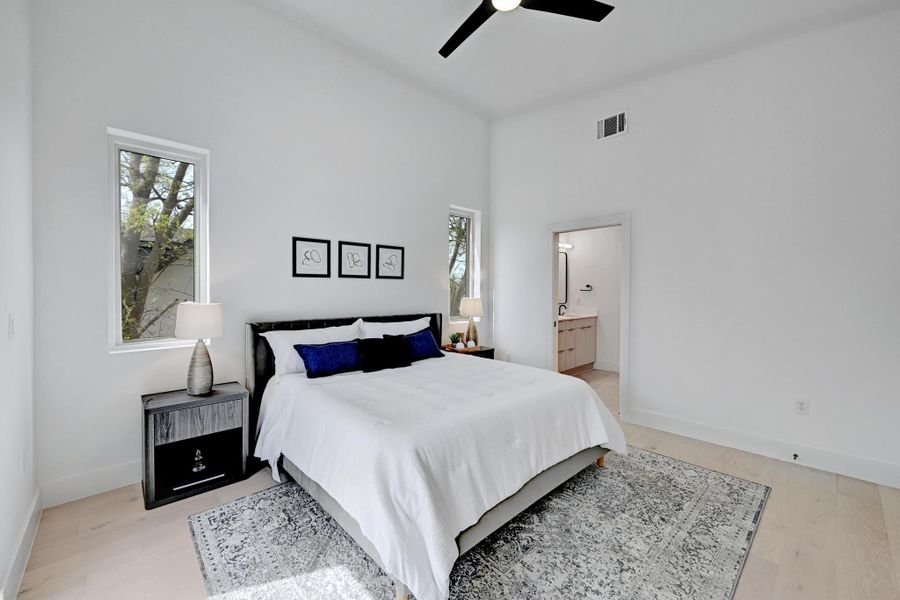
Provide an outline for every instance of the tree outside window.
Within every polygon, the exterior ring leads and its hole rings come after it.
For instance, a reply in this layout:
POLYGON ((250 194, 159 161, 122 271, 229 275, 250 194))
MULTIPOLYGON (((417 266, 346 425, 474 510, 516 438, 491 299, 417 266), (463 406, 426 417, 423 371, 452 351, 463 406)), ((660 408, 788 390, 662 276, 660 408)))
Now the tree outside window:
POLYGON ((195 164, 132 151, 120 150, 119 155, 121 327, 121 338, 124 343, 142 340, 174 338, 176 306, 181 302, 195 299, 195 164))
POLYGON ((449 218, 449 271, 450 293, 450 317, 458 317, 460 312, 460 303, 462 298, 470 295, 471 285, 471 233, 472 221, 471 217, 450 213, 449 218))

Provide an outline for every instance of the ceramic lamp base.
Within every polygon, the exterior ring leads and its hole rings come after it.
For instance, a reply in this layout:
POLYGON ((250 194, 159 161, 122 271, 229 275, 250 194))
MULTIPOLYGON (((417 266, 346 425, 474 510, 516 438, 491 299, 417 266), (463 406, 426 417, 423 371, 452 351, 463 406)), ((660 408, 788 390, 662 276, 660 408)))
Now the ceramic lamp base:
POLYGON ((478 344, 478 335, 476 326, 474 320, 475 319, 470 316, 467 330, 465 339, 468 344, 469 340, 474 342, 477 347, 478 344))
POLYGON ((195 396, 201 396, 209 394, 212 390, 213 378, 213 368, 208 350, 204 341, 200 338, 195 346, 190 362, 187 377, 187 394, 195 396))

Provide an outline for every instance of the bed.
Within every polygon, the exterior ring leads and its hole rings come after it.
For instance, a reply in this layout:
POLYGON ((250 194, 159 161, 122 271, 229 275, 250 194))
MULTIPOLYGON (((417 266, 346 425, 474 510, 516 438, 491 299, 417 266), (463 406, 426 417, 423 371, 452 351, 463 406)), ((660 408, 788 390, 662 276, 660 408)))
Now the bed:
MULTIPOLYGON (((604 454, 610 450, 625 453, 624 433, 591 388, 584 381, 540 369, 454 354, 420 361, 409 367, 373 373, 356 372, 309 380, 304 374, 275 374, 274 356, 262 333, 285 329, 313 329, 353 324, 355 318, 247 324, 247 369, 251 403, 251 426, 259 433, 253 454, 273 465, 273 476, 280 478, 278 465, 309 493, 395 582, 397 598, 406 598, 411 590, 419 600, 438 600, 449 596, 449 573, 456 559, 545 495, 591 464, 602 464, 604 454)), ((373 322, 404 322, 427 316, 430 330, 439 344, 441 339, 441 314, 362 317, 373 322)))

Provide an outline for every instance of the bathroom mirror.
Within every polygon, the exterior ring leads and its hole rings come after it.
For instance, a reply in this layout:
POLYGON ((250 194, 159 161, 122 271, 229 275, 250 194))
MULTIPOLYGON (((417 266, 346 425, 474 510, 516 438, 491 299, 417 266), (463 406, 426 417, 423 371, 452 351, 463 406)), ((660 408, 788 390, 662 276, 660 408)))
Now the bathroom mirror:
POLYGON ((563 251, 558 251, 558 266, 556 294, 556 300, 557 304, 564 304, 568 302, 567 292, 568 288, 568 254, 563 251))

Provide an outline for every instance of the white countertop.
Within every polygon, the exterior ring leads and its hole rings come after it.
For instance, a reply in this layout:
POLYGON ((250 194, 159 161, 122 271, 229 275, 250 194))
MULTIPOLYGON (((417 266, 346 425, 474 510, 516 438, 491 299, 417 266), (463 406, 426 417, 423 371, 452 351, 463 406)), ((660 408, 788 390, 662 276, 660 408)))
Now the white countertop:
POLYGON ((592 318, 597 318, 597 314, 578 314, 572 313, 574 314, 567 314, 557 317, 557 321, 566 321, 579 319, 592 318))

